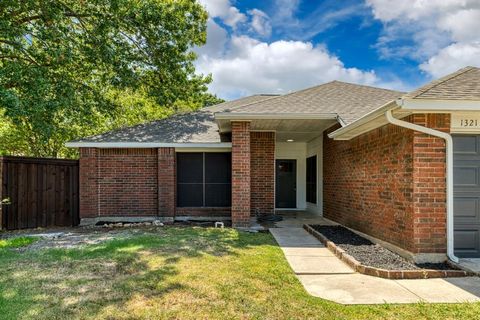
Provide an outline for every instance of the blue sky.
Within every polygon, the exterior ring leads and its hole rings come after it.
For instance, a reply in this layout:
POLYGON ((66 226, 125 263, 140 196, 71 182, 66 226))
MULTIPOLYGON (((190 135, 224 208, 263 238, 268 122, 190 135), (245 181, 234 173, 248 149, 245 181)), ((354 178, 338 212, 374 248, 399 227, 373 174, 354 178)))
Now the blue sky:
POLYGON ((209 13, 207 44, 195 50, 199 55, 196 64, 198 72, 212 75, 214 80, 210 87, 211 91, 226 99, 232 99, 256 93, 285 93, 334 80, 338 80, 407 91, 467 65, 480 65, 480 0, 327 0, 323 1, 305 0, 274 0, 264 1, 242 0, 199 0, 209 13))

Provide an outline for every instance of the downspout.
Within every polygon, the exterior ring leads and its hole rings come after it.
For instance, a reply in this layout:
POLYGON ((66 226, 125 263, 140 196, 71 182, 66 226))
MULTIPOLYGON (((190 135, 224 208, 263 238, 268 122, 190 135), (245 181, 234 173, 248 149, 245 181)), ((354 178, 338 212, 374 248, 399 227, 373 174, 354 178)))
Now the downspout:
POLYGON ((454 255, 454 224, 453 201, 453 141, 451 135, 447 133, 422 126, 394 118, 391 110, 386 110, 385 116, 389 123, 398 126, 413 130, 444 139, 446 143, 446 169, 447 177, 446 175, 447 195, 446 201, 447 209, 447 256, 452 262, 458 263, 459 259, 454 255))

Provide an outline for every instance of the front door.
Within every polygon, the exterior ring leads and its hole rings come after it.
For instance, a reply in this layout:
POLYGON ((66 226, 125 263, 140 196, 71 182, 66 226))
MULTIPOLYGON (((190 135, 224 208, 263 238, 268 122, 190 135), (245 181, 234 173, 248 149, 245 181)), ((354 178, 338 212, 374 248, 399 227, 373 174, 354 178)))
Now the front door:
POLYGON ((296 160, 276 160, 276 208, 296 208, 296 160))
POLYGON ((453 137, 454 145, 454 242, 455 254, 460 257, 480 257, 480 135, 458 135, 453 137))

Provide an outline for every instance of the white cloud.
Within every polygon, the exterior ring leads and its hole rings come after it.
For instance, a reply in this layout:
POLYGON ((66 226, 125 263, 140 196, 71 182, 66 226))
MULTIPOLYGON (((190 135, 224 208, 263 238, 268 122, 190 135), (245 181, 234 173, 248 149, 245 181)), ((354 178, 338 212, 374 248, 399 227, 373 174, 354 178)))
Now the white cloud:
POLYGON ((248 12, 251 17, 251 28, 256 32, 262 36, 270 36, 272 29, 269 16, 264 12, 258 9, 253 9, 248 11, 248 12))
MULTIPOLYGON (((198 55, 196 66, 197 72, 205 74, 212 74, 214 80, 210 85, 210 90, 223 98, 232 99, 257 93, 285 93, 335 80, 371 85, 398 86, 399 82, 395 79, 389 82, 381 83, 374 71, 367 71, 354 68, 347 68, 339 58, 329 52, 326 47, 320 44, 314 45, 307 41, 266 41, 258 39, 268 38, 272 31, 272 26, 277 28, 279 23, 295 28, 298 21, 295 16, 299 0, 276 0, 276 10, 271 17, 257 8, 253 8, 244 14, 232 5, 232 0, 201 0, 209 13, 210 17, 207 24, 207 44, 203 47, 194 49, 198 55), (232 30, 227 31, 222 24, 232 26, 232 30)), ((332 11, 325 12, 325 17, 320 20, 312 18, 309 24, 314 29, 319 29, 321 24, 331 25, 352 11, 354 7, 349 7, 348 10, 332 11)), ((303 30, 308 33, 312 30, 303 30)))
POLYGON ((439 19, 438 26, 442 29, 451 33, 453 40, 458 41, 466 41, 477 40, 480 36, 479 37, 480 17, 480 9, 469 9, 467 10, 460 10, 444 16, 439 19))
POLYGON ((278 41, 270 43, 262 42, 246 36, 233 36, 231 40, 228 52, 220 57, 201 56, 197 64, 197 68, 200 72, 213 74, 213 82, 210 89, 225 99, 257 93, 284 93, 334 80, 338 80, 366 84, 377 84, 378 79, 373 71, 363 71, 356 68, 346 68, 338 58, 332 55, 322 46, 315 46, 308 42, 292 41, 278 41))
POLYGON ((227 25, 231 26, 232 28, 236 28, 237 24, 247 21, 247 16, 239 11, 236 7, 232 6, 229 0, 199 0, 200 4, 201 4, 205 7, 211 18, 220 18, 227 25))
POLYGON ((473 65, 480 65, 480 42, 473 42, 471 43, 455 43, 443 49, 436 55, 432 57, 427 61, 420 65, 420 68, 437 78, 455 71, 466 66, 473 65))
POLYGON ((420 69, 435 77, 442 76, 467 65, 475 65, 480 66, 480 53, 479 49, 480 33, 480 0, 366 0, 367 5, 371 7, 374 17, 384 23, 383 33, 377 44, 380 53, 385 58, 409 57, 421 62, 420 69))

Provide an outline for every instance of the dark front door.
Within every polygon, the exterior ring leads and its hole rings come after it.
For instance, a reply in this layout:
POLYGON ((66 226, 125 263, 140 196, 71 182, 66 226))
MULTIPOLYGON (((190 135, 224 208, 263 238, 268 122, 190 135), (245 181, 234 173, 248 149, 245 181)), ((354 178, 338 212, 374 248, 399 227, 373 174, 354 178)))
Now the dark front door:
POLYGON ((454 143, 454 242, 455 254, 460 257, 480 257, 480 135, 459 135, 453 137, 454 143))
POLYGON ((296 160, 276 160, 276 208, 296 208, 296 160))

